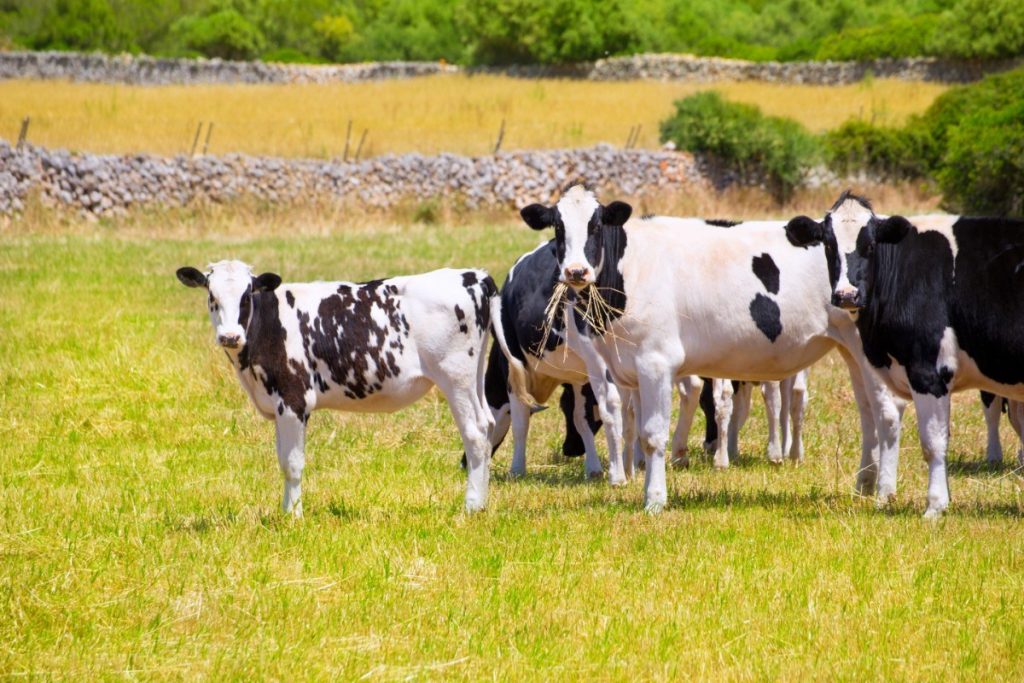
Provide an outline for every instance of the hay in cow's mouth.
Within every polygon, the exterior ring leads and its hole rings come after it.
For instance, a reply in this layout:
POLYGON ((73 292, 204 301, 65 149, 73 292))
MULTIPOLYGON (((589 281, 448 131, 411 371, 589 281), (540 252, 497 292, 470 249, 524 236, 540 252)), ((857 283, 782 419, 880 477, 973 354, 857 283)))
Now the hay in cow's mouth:
MULTIPOLYGON (((624 311, 609 304, 596 285, 592 283, 578 291, 573 290, 575 294, 572 298, 573 309, 597 335, 603 336, 609 333, 612 320, 623 315, 624 311)), ((538 355, 542 355, 548 341, 555 319, 563 309, 563 305, 571 288, 566 283, 557 282, 545 310, 541 341, 537 349, 538 355)))

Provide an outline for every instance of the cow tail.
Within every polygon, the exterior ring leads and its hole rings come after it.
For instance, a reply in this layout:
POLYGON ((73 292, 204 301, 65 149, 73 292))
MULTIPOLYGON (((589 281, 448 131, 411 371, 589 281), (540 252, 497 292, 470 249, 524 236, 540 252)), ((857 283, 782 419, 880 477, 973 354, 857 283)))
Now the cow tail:
POLYGON ((522 362, 512 355, 508 346, 503 327, 501 298, 500 293, 495 293, 490 300, 491 321, 492 331, 496 342, 499 346, 508 363, 508 381, 514 395, 522 402, 532 410, 539 407, 537 402, 530 392, 526 369, 522 362))

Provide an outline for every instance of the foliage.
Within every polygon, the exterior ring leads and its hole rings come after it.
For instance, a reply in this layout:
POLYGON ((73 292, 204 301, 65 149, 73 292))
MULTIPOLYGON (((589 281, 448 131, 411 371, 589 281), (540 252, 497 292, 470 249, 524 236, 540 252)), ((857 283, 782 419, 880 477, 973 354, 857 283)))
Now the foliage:
POLYGON ((976 59, 1008 58, 1021 55, 1024 51, 1024 4, 1018 0, 959 0, 950 11, 945 13, 934 40, 935 50, 939 54, 976 59))
POLYGON ((171 26, 171 33, 184 50, 197 52, 208 57, 238 60, 253 59, 264 50, 265 40, 260 29, 234 8, 225 7, 200 16, 187 16, 180 19, 171 26))
POLYGON ((353 61, 397 59, 443 60, 470 64, 559 63, 641 52, 684 52, 761 60, 830 59, 933 54, 985 58, 1022 54, 1022 6, 1017 0, 687 0, 37 0, 1 0, 0 31, 9 42, 39 49, 99 49, 109 51, 136 49, 153 54, 224 51, 224 40, 201 40, 187 32, 172 30, 177 21, 201 25, 195 30, 205 34, 216 28, 242 44, 241 53, 252 54, 263 38, 267 53, 290 49, 311 58, 353 61), (112 8, 118 32, 83 32, 73 8, 93 5, 112 8), (203 26, 202 19, 233 9, 246 21, 245 26, 234 17, 220 17, 220 27, 203 26))
POLYGON ((56 0, 48 12, 44 14, 38 32, 29 39, 29 46, 36 49, 75 50, 82 51, 104 50, 114 52, 128 50, 134 46, 130 35, 119 21, 108 0, 56 0))
POLYGON ((861 120, 851 119, 835 129, 829 131, 821 138, 825 157, 830 168, 842 176, 866 170, 874 176, 893 180, 918 178, 926 175, 930 167, 929 162, 935 155, 933 139, 921 126, 896 127, 876 126, 861 120))
POLYGON ((1004 108, 979 110, 964 117, 949 131, 947 147, 937 176, 946 201, 949 206, 966 213, 1024 216, 1024 100, 1020 100, 1004 108))
POLYGON ((763 176, 772 192, 780 202, 789 197, 815 158, 816 146, 814 138, 795 121, 778 117, 765 116, 755 105, 728 102, 717 92, 709 91, 689 96, 675 103, 676 112, 660 124, 661 142, 672 141, 677 147, 694 153, 707 155, 714 160, 743 174, 763 176))

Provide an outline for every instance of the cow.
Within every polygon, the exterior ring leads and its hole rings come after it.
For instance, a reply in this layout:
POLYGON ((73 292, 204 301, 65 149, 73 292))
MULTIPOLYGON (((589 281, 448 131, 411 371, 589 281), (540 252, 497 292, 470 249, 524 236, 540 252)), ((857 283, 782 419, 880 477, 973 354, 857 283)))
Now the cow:
MULTIPOLYGON (((950 504, 946 467, 951 393, 972 387, 1017 400, 1024 398, 1024 297, 1020 296, 1024 266, 1024 219, 982 218, 948 215, 904 216, 877 216, 867 199, 844 191, 821 223, 804 216, 793 219, 788 229, 801 246, 829 244, 838 261, 832 284, 834 304, 854 313, 866 357, 896 396, 913 399, 917 411, 921 444, 929 470, 926 518, 939 518, 950 504)), ((896 453, 881 463, 882 474, 890 469, 895 479, 896 453)))
MULTIPOLYGON (((597 396, 622 405, 617 386, 639 394, 638 432, 646 463, 644 508, 654 513, 666 506, 665 451, 668 436, 672 382, 688 374, 756 381, 780 380, 804 369, 836 347, 849 367, 862 422, 862 455, 857 488, 866 493, 874 490, 879 452, 898 448, 901 407, 863 363, 856 326, 845 312, 831 304, 830 268, 823 245, 798 249, 787 236, 785 221, 748 222, 724 231, 702 220, 653 216, 630 221, 632 207, 623 201, 600 205, 592 190, 578 184, 566 190, 555 205, 530 204, 519 212, 529 227, 538 230, 554 227, 559 280, 569 286, 563 310, 568 345, 583 359, 597 396)), ((611 461, 609 480, 624 479, 622 462, 611 461)))
MULTIPOLYGON (((1024 402, 1007 399, 982 390, 980 394, 986 423, 987 433, 986 459, 989 465, 994 467, 1003 464, 1003 451, 999 433, 999 425, 1003 412, 1007 415, 1015 434, 1024 442, 1024 402)), ((1018 464, 1024 468, 1024 447, 1019 447, 1017 454, 1018 464)))
POLYGON ((483 270, 442 269, 426 273, 358 283, 342 282, 283 283, 275 273, 255 274, 250 266, 234 259, 211 264, 204 272, 188 266, 177 269, 177 278, 187 287, 206 289, 208 308, 216 339, 260 416, 275 421, 278 462, 284 478, 283 512, 302 516, 301 479, 305 461, 305 432, 311 412, 325 408, 363 412, 392 412, 415 402, 436 385, 446 398, 469 458, 465 510, 472 513, 486 507, 490 450, 488 438, 494 422, 483 400, 484 361, 489 327, 493 324, 500 330, 500 302, 493 279, 483 270))

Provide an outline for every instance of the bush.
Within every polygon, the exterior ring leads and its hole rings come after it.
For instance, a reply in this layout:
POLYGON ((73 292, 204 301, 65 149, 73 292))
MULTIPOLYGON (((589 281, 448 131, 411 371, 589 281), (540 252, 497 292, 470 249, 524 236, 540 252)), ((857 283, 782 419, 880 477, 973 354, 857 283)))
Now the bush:
POLYGON ((82 51, 105 50, 115 52, 132 49, 133 45, 129 34, 120 24, 107 0, 57 0, 43 19, 39 31, 27 42, 31 48, 41 50, 69 50, 82 51))
POLYGON ((177 20, 171 28, 171 33, 185 50, 195 51, 208 57, 237 60, 246 60, 253 59, 263 51, 265 42, 260 30, 234 8, 223 8, 202 16, 190 15, 177 20))
POLYGON ((679 149, 706 156, 745 176, 762 176, 776 199, 781 202, 789 198, 815 159, 817 150, 815 139, 801 126, 792 120, 766 116, 755 106, 728 102, 717 92, 709 91, 690 96, 675 103, 676 112, 660 124, 661 142, 673 141, 679 149))
POLYGON ((934 36, 932 49, 940 54, 957 57, 976 59, 1008 58, 1021 55, 1024 51, 1024 4, 1018 0, 959 0, 952 9, 944 14, 940 25, 934 36))
POLYGON ((939 14, 926 14, 915 17, 900 17, 880 25, 846 30, 826 38, 812 57, 819 60, 848 61, 865 61, 883 58, 904 58, 929 54, 934 35, 939 24, 939 14))
POLYGON ((924 126, 909 125, 903 128, 887 127, 878 127, 860 120, 850 120, 835 129, 824 134, 822 141, 826 162, 831 169, 841 175, 848 175, 864 170, 875 176, 894 180, 919 178, 927 175, 932 167, 932 160, 936 154, 932 137, 924 126))

